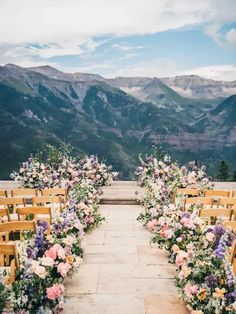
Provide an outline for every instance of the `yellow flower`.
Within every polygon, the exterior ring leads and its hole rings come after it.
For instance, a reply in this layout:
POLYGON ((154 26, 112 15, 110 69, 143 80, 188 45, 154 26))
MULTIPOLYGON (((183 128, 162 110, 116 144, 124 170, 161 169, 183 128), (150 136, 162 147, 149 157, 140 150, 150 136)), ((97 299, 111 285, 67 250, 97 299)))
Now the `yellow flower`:
POLYGON ((66 258, 66 262, 70 264, 72 264, 74 260, 74 257, 72 255, 68 255, 66 258))
POLYGON ((214 297, 219 298, 223 298, 225 293, 227 292, 225 288, 221 289, 217 288, 215 288, 215 293, 213 295, 214 297))
POLYGON ((207 295, 207 293, 206 289, 202 288, 199 292, 197 296, 200 301, 201 299, 201 301, 206 299, 207 295))

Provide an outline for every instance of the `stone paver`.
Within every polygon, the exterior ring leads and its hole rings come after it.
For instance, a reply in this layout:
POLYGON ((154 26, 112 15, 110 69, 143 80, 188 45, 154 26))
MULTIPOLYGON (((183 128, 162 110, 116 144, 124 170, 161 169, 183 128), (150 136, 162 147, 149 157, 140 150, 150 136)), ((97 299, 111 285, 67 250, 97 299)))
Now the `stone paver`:
MULTIPOLYGON (((136 220, 139 213, 142 209, 140 205, 102 205, 102 211, 106 218, 106 222, 101 226, 86 237, 84 263, 78 273, 71 279, 67 280, 66 285, 66 301, 64 313, 69 314, 74 313, 85 314, 183 314, 187 313, 184 305, 179 300, 177 296, 177 290, 174 284, 175 267, 169 263, 165 251, 159 249, 155 246, 151 246, 149 243, 151 236, 136 220)), ((125 187, 119 182, 114 185, 115 194, 123 193, 125 187)), ((131 182, 126 184, 125 188, 135 190, 137 186, 131 182)))

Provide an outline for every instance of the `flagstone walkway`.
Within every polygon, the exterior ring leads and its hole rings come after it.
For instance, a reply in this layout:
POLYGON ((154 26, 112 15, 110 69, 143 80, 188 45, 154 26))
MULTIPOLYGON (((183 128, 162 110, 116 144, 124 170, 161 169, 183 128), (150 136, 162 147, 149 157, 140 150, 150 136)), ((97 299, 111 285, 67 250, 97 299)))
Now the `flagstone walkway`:
POLYGON ((136 219, 142 208, 135 203, 137 187, 135 182, 116 182, 110 187, 105 189, 105 191, 102 202, 107 204, 102 205, 102 213, 106 218, 106 222, 86 237, 86 241, 84 263, 78 273, 74 275, 72 279, 66 281, 66 303, 64 313, 69 314, 75 313, 82 314, 178 314, 187 313, 184 305, 179 301, 173 279, 175 272, 175 267, 168 262, 165 252, 149 245, 150 237, 149 232, 144 229, 136 219), (125 204, 126 200, 132 200, 131 204, 125 204), (117 200, 121 200, 121 206, 117 200), (113 198, 115 205, 111 201, 113 198))

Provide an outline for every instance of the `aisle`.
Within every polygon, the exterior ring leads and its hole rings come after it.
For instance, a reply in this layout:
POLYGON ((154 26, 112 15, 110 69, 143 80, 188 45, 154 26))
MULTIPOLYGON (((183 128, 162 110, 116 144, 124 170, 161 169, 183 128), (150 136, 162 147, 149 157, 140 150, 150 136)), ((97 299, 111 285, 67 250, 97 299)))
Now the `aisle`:
MULTIPOLYGON (((175 266, 168 264, 165 252, 155 248, 151 248, 149 244, 150 236, 149 232, 142 228, 136 219, 141 209, 140 205, 123 205, 103 204, 102 209, 103 213, 106 218, 106 222, 100 227, 87 236, 84 263, 78 274, 73 276, 73 279, 67 281, 66 290, 67 300, 64 313, 69 314, 73 313, 84 314, 178 314, 186 313, 184 305, 181 304, 177 296, 177 290, 174 285, 173 278, 175 271, 175 266)), ((104 199, 115 199, 117 204, 117 198, 121 200, 128 196, 134 200, 136 185, 133 183, 117 183, 105 191, 104 199)))

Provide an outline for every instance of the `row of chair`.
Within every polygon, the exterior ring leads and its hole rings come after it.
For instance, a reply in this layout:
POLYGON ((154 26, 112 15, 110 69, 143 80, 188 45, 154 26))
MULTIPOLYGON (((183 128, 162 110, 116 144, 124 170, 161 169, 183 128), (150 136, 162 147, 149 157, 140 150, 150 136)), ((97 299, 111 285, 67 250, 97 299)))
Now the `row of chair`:
POLYGON ((185 198, 184 201, 184 208, 187 208, 192 205, 201 205, 201 207, 206 208, 231 208, 236 209, 236 198, 230 197, 219 197, 216 201, 214 198, 210 197, 191 197, 189 198, 185 198))
POLYGON ((15 197, 32 198, 38 196, 62 196, 66 198, 67 196, 67 189, 65 188, 50 188, 39 190, 40 189, 22 188, 18 188, 16 189, 12 189, 8 191, 6 190, 1 189, 0 192, 0 198, 15 197))
POLYGON ((236 190, 227 190, 211 189, 213 190, 208 189, 203 192, 203 195, 202 192, 200 190, 196 189, 182 188, 178 188, 175 194, 175 196, 182 195, 191 196, 195 196, 214 197, 235 197, 236 199, 236 190))

